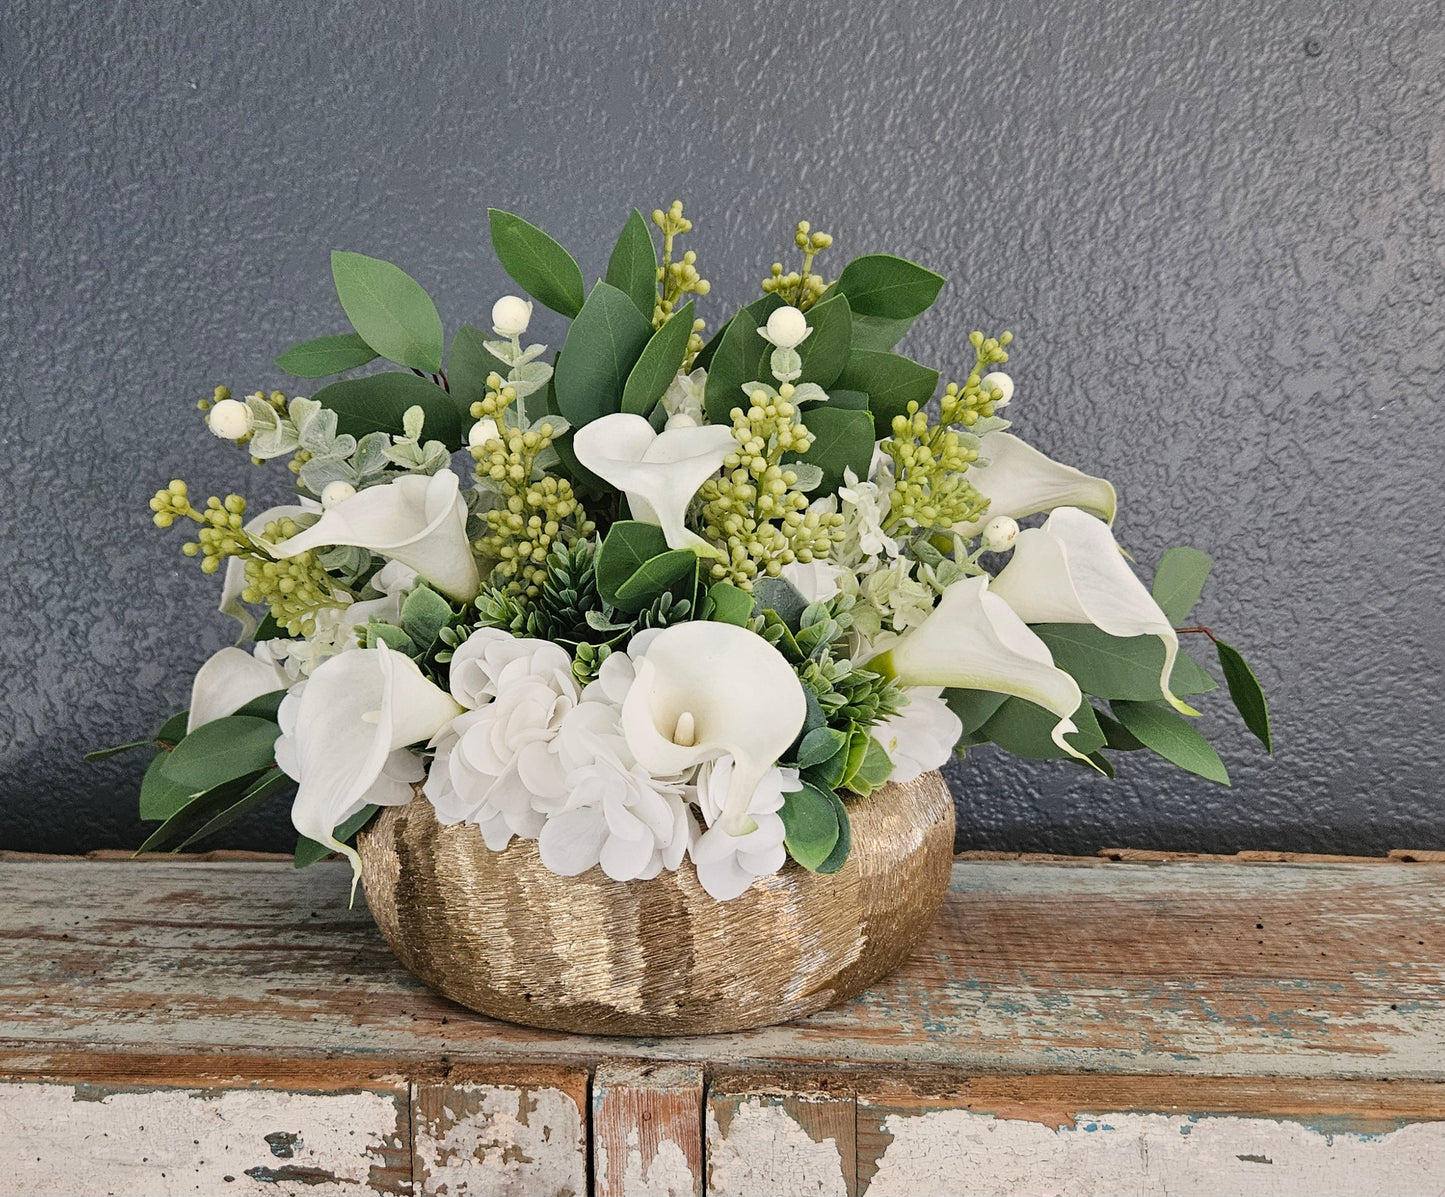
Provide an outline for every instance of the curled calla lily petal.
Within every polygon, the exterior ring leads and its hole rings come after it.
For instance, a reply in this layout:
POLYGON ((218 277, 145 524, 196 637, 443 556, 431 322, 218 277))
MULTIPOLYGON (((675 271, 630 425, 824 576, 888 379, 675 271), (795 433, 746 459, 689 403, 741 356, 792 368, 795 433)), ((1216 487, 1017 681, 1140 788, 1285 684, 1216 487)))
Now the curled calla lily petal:
POLYGON ((231 715, 255 698, 287 688, 288 680, 283 672, 269 661, 263 661, 236 647, 226 647, 212 655, 200 668, 194 678, 187 724, 187 734, 207 723, 231 715))
MULTIPOLYGON (((294 729, 287 751, 300 786, 292 807, 292 824, 302 834, 350 857, 353 868, 353 888, 359 873, 359 859, 355 851, 335 838, 333 829, 378 797, 372 790, 384 776, 391 753, 430 738, 463 711, 447 693, 424 678, 414 661, 379 644, 377 648, 346 651, 322 663, 307 681, 296 709, 294 729)), ((386 790, 386 795, 394 802, 405 801, 409 794, 386 790)))
POLYGON ((938 687, 984 690, 1016 696, 1049 710, 1059 718, 1051 737, 1059 747, 1078 759, 1087 759, 1064 740, 1064 735, 1078 730, 1071 717, 1083 700, 1076 679, 1054 665, 1048 648, 1003 599, 991 592, 988 577, 978 576, 958 581, 945 590, 933 612, 921 625, 904 634, 889 650, 870 661, 868 668, 896 678, 903 686, 938 687))
POLYGON ((625 493, 634 519, 661 527, 670 549, 690 549, 701 556, 718 557, 719 550, 683 526, 687 509, 702 484, 720 471, 724 460, 736 447, 730 427, 719 425, 672 428, 657 434, 645 418, 631 413, 613 413, 590 422, 576 431, 572 446, 580 463, 625 493))
POLYGON ((1055 461, 1008 432, 988 432, 979 438, 979 462, 968 469, 967 479, 991 504, 978 520, 955 525, 953 531, 968 538, 978 534, 992 518, 1003 516, 1019 519, 1065 506, 1078 507, 1112 522, 1116 508, 1116 493, 1111 483, 1055 461))
MULTIPOLYGON (((241 603, 241 595, 246 587, 243 558, 234 556, 227 559, 218 611, 236 620, 241 626, 238 643, 251 637, 259 625, 253 614, 241 603)), ((320 505, 310 500, 303 499, 300 505, 286 505, 273 507, 262 512, 245 523, 244 530, 258 537, 270 521, 320 513, 320 505)))
POLYGON ((731 836, 749 831, 748 807, 758 784, 795 739, 806 717, 806 700, 801 683, 790 665, 772 645, 747 629, 724 623, 701 621, 675 625, 659 632, 635 660, 635 678, 623 704, 622 729, 635 760, 655 776, 675 775, 728 753, 735 759, 719 823, 731 836))
POLYGON ((475 597, 480 579, 466 532, 466 505, 459 492, 459 477, 448 468, 432 476, 405 475, 385 485, 373 486, 327 509, 313 526, 273 547, 274 556, 285 559, 311 549, 341 545, 361 547, 407 565, 448 597, 464 601, 475 597))
POLYGON ((1122 637, 1157 635, 1166 647, 1161 682, 1161 696, 1183 714, 1196 715, 1200 713, 1173 695, 1169 682, 1178 650, 1177 636, 1169 619, 1127 564, 1109 528, 1102 521, 1076 508, 1065 507, 1055 510, 1041 528, 1024 530, 1018 535, 1012 559, 993 582, 992 590, 1028 623, 1092 624, 1108 635, 1122 637))

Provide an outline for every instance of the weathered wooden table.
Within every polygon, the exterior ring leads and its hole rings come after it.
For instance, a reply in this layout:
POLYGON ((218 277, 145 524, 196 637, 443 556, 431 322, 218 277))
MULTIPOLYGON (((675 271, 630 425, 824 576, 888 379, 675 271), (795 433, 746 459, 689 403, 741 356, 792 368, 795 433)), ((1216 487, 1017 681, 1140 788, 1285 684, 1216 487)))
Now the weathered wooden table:
POLYGON ((956 866, 951 896, 935 931, 902 974, 848 1005, 789 1026, 705 1039, 624 1041, 531 1031, 477 1017, 423 989, 398 966, 362 909, 346 909, 347 867, 331 862, 300 873, 274 860, 145 863, 13 857, 0 861, 0 1193, 9 1194, 732 1194, 1382 1194, 1441 1193, 1445 1181, 1445 863, 1333 861, 971 859, 956 866))

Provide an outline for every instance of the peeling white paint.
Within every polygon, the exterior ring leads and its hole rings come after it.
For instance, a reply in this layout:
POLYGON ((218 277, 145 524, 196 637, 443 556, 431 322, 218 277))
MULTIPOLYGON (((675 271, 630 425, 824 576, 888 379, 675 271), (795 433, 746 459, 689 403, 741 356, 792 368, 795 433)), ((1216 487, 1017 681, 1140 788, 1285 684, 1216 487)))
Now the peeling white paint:
MULTIPOLYGON (((698 1187, 683 1147, 672 1139, 659 1139, 652 1160, 644 1160, 639 1127, 629 1128, 619 1192, 627 1197, 691 1197, 698 1187)), ((609 1154, 605 1144, 599 1137, 596 1149, 596 1173, 599 1178, 611 1176, 609 1154)))
POLYGON ((893 1137, 866 1192, 869 1197, 1009 1197, 1045 1193, 1062 1197, 1110 1197, 1124 1193, 1145 1197, 1216 1197, 1223 1193, 1262 1197, 1401 1197, 1440 1193, 1445 1175, 1445 1122, 1417 1123, 1379 1134, 1317 1129, 1294 1122, 1238 1117, 1187 1117, 1131 1113, 1079 1115, 1075 1127, 1055 1127, 953 1109, 913 1116, 889 1115, 884 1127, 893 1137))
POLYGON ((779 1105, 752 1096, 739 1104, 724 1137, 714 1111, 708 1109, 706 1133, 707 1161, 707 1194, 715 1197, 847 1197, 847 1185, 839 1146, 831 1136, 818 1142, 779 1105))
POLYGON ((82 1086, 35 1083, 3 1083, 0 1090, 0 1193, 4 1197, 64 1197, 101 1192, 118 1197, 167 1197, 184 1194, 271 1197, 302 1193, 312 1197, 373 1192, 370 1169, 384 1165, 383 1149, 406 1146, 399 1139, 397 1098, 376 1092, 305 1094, 258 1090, 161 1090, 97 1093, 82 1086))
POLYGON ((574 1098, 560 1089, 494 1085, 452 1085, 442 1118, 418 1118, 413 1128, 416 1174, 420 1179, 419 1195, 442 1197, 476 1197, 484 1194, 581 1195, 586 1192, 585 1138, 581 1112, 574 1098))

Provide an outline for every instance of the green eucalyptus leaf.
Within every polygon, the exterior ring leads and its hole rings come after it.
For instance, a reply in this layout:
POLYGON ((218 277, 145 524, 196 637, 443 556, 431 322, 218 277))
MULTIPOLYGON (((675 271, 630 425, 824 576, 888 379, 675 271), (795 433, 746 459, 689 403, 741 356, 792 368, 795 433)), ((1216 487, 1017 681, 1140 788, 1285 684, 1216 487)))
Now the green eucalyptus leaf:
MULTIPOLYGON (((1109 636, 1091 624, 1039 624, 1031 627, 1050 650, 1055 665, 1072 675, 1085 693, 1102 698, 1147 701, 1161 695, 1159 683, 1164 661, 1164 646, 1157 636, 1144 636, 1124 638, 1109 636)), ((1178 654, 1171 678, 1171 689, 1179 697, 1205 693, 1217 688, 1217 684, 1192 657, 1182 651, 1178 654)))
POLYGON ((469 427, 472 420, 470 413, 471 404, 482 401, 487 391, 486 377, 493 373, 506 380, 511 368, 490 352, 486 347, 487 335, 470 324, 463 324, 453 337, 447 361, 447 378, 451 398, 462 417, 462 422, 469 427))
POLYGON ((441 369, 444 335, 441 321, 432 299, 414 279, 392 263, 358 254, 336 251, 331 254, 332 271, 339 300, 355 331, 376 353, 409 368, 433 373, 441 369))
POLYGON ((293 780, 277 767, 263 773, 247 787, 241 797, 228 805, 224 805, 203 824, 176 846, 175 851, 183 851, 195 843, 225 828, 275 793, 285 789, 294 784, 293 780))
POLYGON ((853 314, 852 345, 855 352, 861 350, 885 352, 892 350, 913 326, 917 317, 902 319, 890 319, 860 315, 856 310, 853 314))
POLYGON ((784 803, 779 813, 785 828, 785 845, 793 859, 810 871, 816 871, 828 858, 837 844, 841 829, 835 807, 836 797, 830 802, 828 792, 804 781, 801 789, 784 796, 784 803))
POLYGON ((625 224, 609 260, 605 281, 627 295, 647 319, 651 322, 658 297, 658 261, 655 246, 646 220, 638 210, 634 209, 625 224))
POLYGON ((1225 785, 1230 785, 1226 768, 1215 750, 1189 721, 1164 705, 1148 702, 1117 700, 1110 703, 1113 714, 1131 734, 1155 752, 1188 772, 1225 785))
POLYGON ((402 628, 392 624, 381 622, 372 622, 367 624, 365 631, 365 647, 373 649, 380 643, 384 643, 388 648, 412 657, 418 655, 420 648, 402 628))
POLYGON ((837 794, 829 788, 826 792, 832 800, 839 827, 839 836, 832 852, 816 869, 817 873, 826 875, 838 873, 846 862, 851 851, 851 820, 845 805, 837 794))
POLYGON ((618 589, 631 578, 645 562, 669 551, 662 530, 657 526, 638 521, 620 520, 612 525, 596 554, 595 570, 599 593, 605 601, 615 604, 618 589))
POLYGON ((829 761, 842 749, 846 749, 849 742, 849 735, 841 730, 825 726, 816 728, 803 736, 794 758, 797 768, 804 769, 822 765, 829 761))
POLYGON ((894 762, 876 738, 869 734, 861 762, 848 780, 848 788, 857 793, 865 796, 886 783, 894 770, 894 762))
POLYGON ((137 854, 151 851, 174 850, 198 836, 205 827, 224 811, 243 800, 248 790, 267 774, 263 768, 232 778, 199 792, 183 795, 165 817, 161 825, 150 834, 137 850, 137 854))
MULTIPOLYGON (((332 854, 333 848, 304 836, 299 836, 294 855, 294 868, 306 868, 332 854)), ((341 842, 346 843, 369 823, 379 811, 381 807, 374 805, 368 805, 359 812, 339 825, 334 830, 335 838, 341 842)))
POLYGON ((169 717, 161 726, 156 733, 155 740, 159 743, 173 747, 183 739, 187 733, 189 716, 189 711, 181 711, 169 717))
MULTIPOLYGON (((805 314, 812 331, 797 348, 802 371, 797 383, 813 383, 827 390, 838 379, 849 359, 852 333, 852 315, 847 298, 841 293, 816 304, 805 314)), ((761 381, 771 381, 771 372, 761 375, 761 381)), ((746 382, 760 379, 742 379, 746 382)))
POLYGON ((625 581, 616 589, 615 606, 629 613, 637 613, 649 606, 665 592, 691 578, 695 580, 698 558, 689 550, 669 550, 646 561, 625 581))
POLYGON ((628 375, 623 391, 621 409, 629 413, 648 416, 667 390, 681 367, 690 337, 694 315, 694 304, 690 301, 675 313, 647 342, 640 356, 628 375))
POLYGON ((280 705, 287 693, 287 689, 278 689, 251 700, 234 712, 235 715, 257 717, 275 722, 280 705))
POLYGON ((837 381, 836 386, 865 392, 869 398, 868 405, 874 420, 876 437, 882 438, 892 436, 892 422, 895 416, 904 415, 910 402, 916 402, 924 408, 931 400, 939 379, 939 372, 897 354, 854 349, 837 381))
POLYGON ((1180 546, 1169 549, 1161 559, 1153 580, 1152 595, 1168 619, 1176 626, 1183 623, 1198 602, 1212 565, 1210 556, 1196 549, 1180 546))
POLYGON ((387 372, 331 383, 317 391, 313 399, 337 414, 339 432, 361 439, 370 433, 380 431, 398 437, 405 436, 403 416, 410 407, 419 406, 423 409, 425 436, 442 442, 450 449, 459 449, 466 444, 460 410, 451 395, 429 381, 411 373, 387 372))
POLYGON ((1121 723, 1102 711, 1095 708, 1094 715, 1105 737, 1105 747, 1115 751, 1138 751, 1148 747, 1135 736, 1121 723))
POLYGON ((783 624, 789 629, 795 631, 800 627, 800 619, 809 602, 787 579, 764 576, 754 582, 752 591, 756 610, 775 612, 783 624))
MULTIPOLYGON (((1018 697, 1009 697, 979 729, 981 735, 1013 755, 1028 759, 1070 759, 1068 754, 1053 741, 1052 732, 1059 720, 1053 713, 1018 697)), ((1106 740, 1095 716, 1092 706, 1085 702, 1071 716, 1079 731, 1065 736, 1070 744, 1086 756, 1105 746, 1106 740)))
POLYGON ((425 653, 436 641, 440 630, 450 622, 454 614, 450 605, 440 594, 426 586, 420 586, 411 591, 403 603, 400 614, 401 628, 415 645, 425 653))
POLYGON ((844 740, 833 756, 817 765, 808 767, 802 770, 803 779, 816 786, 831 792, 842 784, 849 761, 851 738, 845 735, 844 740))
POLYGON ((555 392, 560 412, 575 430, 600 417, 620 410, 627 379, 652 335, 651 325, 623 292, 602 281, 595 285, 568 332, 554 375, 555 392))
POLYGON ((857 257, 845 267, 836 284, 839 292, 847 297, 853 311, 863 316, 892 321, 912 320, 933 305, 945 281, 943 277, 903 258, 885 254, 857 257))
POLYGON ((1215 643, 1219 660, 1231 698, 1247 727, 1264 745, 1267 752, 1272 754, 1272 737, 1267 702, 1259 682, 1241 654, 1233 647, 1216 639, 1215 643))
POLYGON ((139 796, 139 817, 147 821, 168 819, 187 804, 195 794, 195 789, 191 786, 172 781, 163 771, 169 751, 159 751, 147 768, 143 776, 139 796))
POLYGON ((568 318, 575 318, 584 305, 584 285, 579 265, 562 246, 542 230, 513 214, 497 209, 488 209, 492 244, 504 269, 531 296, 546 306, 568 318))
POLYGON ((232 715, 205 724, 188 734, 165 758, 162 771, 171 782, 190 787, 192 793, 200 793, 244 775, 269 767, 274 761, 274 743, 281 731, 272 720, 253 716, 232 715))
POLYGON ((804 410, 803 422, 816 439, 806 453, 794 459, 819 467, 824 474, 819 493, 831 493, 844 484, 844 469, 851 469, 858 478, 866 478, 875 446, 875 429, 873 417, 866 411, 839 409, 824 405, 804 410))
POLYGON ((827 402, 832 407, 836 409, 857 410, 868 410, 870 406, 869 397, 865 392, 845 389, 841 389, 836 385, 829 390, 827 402))
POLYGON ((252 635, 253 643, 260 643, 267 640, 289 637, 289 633, 281 627, 272 613, 268 611, 252 635))
POLYGON ((753 595, 730 583, 724 582, 716 582, 707 590, 712 604, 709 620, 733 624, 739 626, 746 626, 753 613, 755 600, 753 595))
POLYGON ((378 354, 359 334, 351 333, 316 338, 292 347, 275 359, 277 365, 291 375, 301 378, 315 378, 329 376, 364 365, 376 358, 378 354))
POLYGON ((970 736, 979 731, 1007 700, 1010 696, 990 691, 948 688, 943 693, 944 701, 963 724, 963 736, 970 736))

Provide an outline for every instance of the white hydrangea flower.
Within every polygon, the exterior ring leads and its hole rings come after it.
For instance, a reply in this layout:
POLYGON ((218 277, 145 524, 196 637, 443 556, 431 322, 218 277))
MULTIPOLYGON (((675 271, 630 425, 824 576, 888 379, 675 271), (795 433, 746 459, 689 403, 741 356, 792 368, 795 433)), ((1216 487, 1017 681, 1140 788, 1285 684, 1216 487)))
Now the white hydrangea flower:
POLYGON ((462 688, 483 703, 459 716, 432 741, 437 753, 423 789, 442 824, 465 822, 478 824, 489 847, 501 851, 515 834, 530 839, 540 832, 545 816, 534 808, 532 790, 525 778, 536 771, 545 776, 550 746, 565 717, 581 698, 570 669, 547 668, 548 648, 567 660, 564 650, 541 641, 518 641, 524 652, 507 660, 492 679, 496 696, 482 694, 482 687, 462 688), (529 664, 541 663, 539 671, 529 671, 529 664))
POLYGON ((699 804, 709 826, 692 848, 691 853, 699 881, 708 895, 725 902, 742 894, 755 879, 778 872, 786 860, 785 829, 778 811, 783 807, 785 794, 800 788, 798 771, 775 766, 767 772, 754 791, 746 813, 753 828, 740 836, 729 835, 720 824, 733 768, 733 757, 725 755, 700 767, 697 790, 699 804))
POLYGON ((808 603, 823 602, 835 597, 840 592, 840 580, 846 571, 828 561, 816 558, 808 563, 792 562, 782 567, 781 576, 796 588, 808 603))
POLYGON ((449 685, 454 698, 465 708, 477 708, 494 699, 515 679, 527 676, 571 680, 571 658, 564 649, 547 641, 515 637, 499 628, 483 628, 476 631, 454 652, 449 669, 449 685))
POLYGON ((883 530, 888 511, 888 498, 883 488, 876 482, 860 481, 851 469, 845 469, 843 486, 837 492, 845 519, 844 559, 852 559, 848 555, 850 548, 860 562, 881 557, 896 558, 902 553, 898 542, 883 530))
POLYGON ((898 713, 874 725, 870 730, 873 737, 889 755, 895 765, 890 781, 908 782, 927 772, 941 767, 949 758, 963 730, 961 721, 941 698, 943 687, 910 687, 903 689, 910 701, 898 713))
POLYGON ((931 585, 913 576, 913 563, 903 558, 862 577, 859 586, 861 597, 879 613, 883 626, 899 633, 922 624, 931 614, 937 602, 937 593, 931 585))

